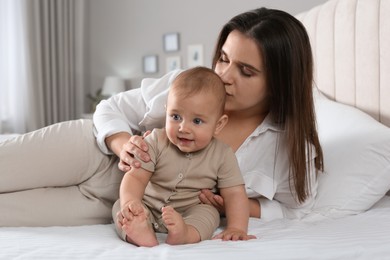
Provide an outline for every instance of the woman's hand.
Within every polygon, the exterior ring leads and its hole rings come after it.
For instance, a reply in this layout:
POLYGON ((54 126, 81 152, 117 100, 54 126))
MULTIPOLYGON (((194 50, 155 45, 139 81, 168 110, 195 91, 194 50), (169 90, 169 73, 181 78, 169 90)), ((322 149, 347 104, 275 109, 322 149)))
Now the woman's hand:
POLYGON ((119 158, 121 159, 118 165, 119 169, 125 172, 129 171, 132 167, 138 168, 142 165, 138 160, 133 157, 135 156, 141 159, 144 163, 150 161, 150 157, 148 153, 148 146, 144 140, 145 137, 151 133, 151 131, 146 131, 142 137, 137 135, 133 135, 122 147, 119 158))
POLYGON ((220 213, 220 214, 224 214, 225 212, 224 201, 222 197, 222 196, 215 194, 210 190, 208 189, 202 189, 200 194, 199 197, 202 203, 214 206, 220 213))
MULTIPOLYGON (((203 189, 200 194, 199 197, 202 203, 214 206, 220 213, 221 214, 225 214, 224 200, 223 199, 220 195, 214 194, 211 190, 207 189, 203 189)), ((249 199, 249 203, 250 217, 260 218, 261 216, 261 209, 259 201, 256 199, 249 199)))
POLYGON ((135 156, 145 162, 148 162, 150 159, 148 152, 148 146, 143 139, 151 132, 147 131, 142 137, 135 135, 131 136, 127 133, 122 132, 111 136, 106 138, 106 143, 109 148, 118 156, 120 160, 118 164, 118 168, 122 171, 125 172, 129 171, 132 167, 138 168, 142 165, 138 160, 133 157, 135 156))

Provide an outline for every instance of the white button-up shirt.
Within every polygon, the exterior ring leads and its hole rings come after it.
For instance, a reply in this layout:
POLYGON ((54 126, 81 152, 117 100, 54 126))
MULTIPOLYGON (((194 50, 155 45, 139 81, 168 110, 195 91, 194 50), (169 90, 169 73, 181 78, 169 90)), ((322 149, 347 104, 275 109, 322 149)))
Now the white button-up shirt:
MULTIPOLYGON (((302 205, 297 202, 293 185, 289 180, 289 165, 284 132, 279 126, 272 123, 269 116, 265 119, 245 141, 236 152, 241 172, 245 181, 246 190, 248 197, 258 199, 261 206, 261 218, 267 220, 282 218, 301 218, 311 211, 317 191, 317 182, 314 164, 315 152, 312 152, 307 163, 311 170, 310 175, 310 195, 302 205)), ((93 117, 95 128, 95 135, 100 148, 104 153, 111 154, 104 142, 106 137, 119 132, 128 132, 132 134, 138 134, 150 129, 163 127, 165 123, 165 106, 169 87, 172 81, 181 71, 175 70, 158 79, 143 79, 141 87, 121 93, 101 102, 97 107, 93 117)))

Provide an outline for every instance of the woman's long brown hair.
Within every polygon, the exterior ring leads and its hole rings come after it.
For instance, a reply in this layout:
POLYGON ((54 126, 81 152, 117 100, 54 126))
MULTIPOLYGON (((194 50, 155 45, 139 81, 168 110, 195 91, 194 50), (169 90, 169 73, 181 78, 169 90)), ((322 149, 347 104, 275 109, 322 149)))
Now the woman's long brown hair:
POLYGON ((265 66, 267 86, 270 97, 270 114, 275 122, 286 132, 288 154, 290 163, 290 185, 294 186, 297 198, 300 203, 304 202, 309 194, 310 186, 310 166, 307 162, 311 159, 312 153, 316 152, 315 166, 317 170, 323 171, 323 155, 317 131, 313 98, 312 94, 313 82, 313 61, 310 41, 304 26, 294 17, 283 11, 264 8, 259 8, 233 17, 223 28, 219 36, 214 54, 213 63, 213 69, 220 58, 222 47, 231 31, 237 30, 254 40, 263 56, 265 66), (313 152, 312 145, 315 147, 313 152))

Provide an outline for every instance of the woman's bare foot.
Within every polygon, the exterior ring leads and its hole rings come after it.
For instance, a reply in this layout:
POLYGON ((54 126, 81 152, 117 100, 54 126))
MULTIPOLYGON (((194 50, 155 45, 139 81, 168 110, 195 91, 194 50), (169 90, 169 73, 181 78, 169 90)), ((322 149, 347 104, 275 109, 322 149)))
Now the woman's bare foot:
POLYGON ((168 230, 168 235, 166 241, 167 244, 174 245, 184 244, 191 243, 195 243, 200 241, 200 237, 199 234, 195 228, 185 223, 180 213, 176 212, 171 206, 167 206, 162 208, 162 218, 168 230))
POLYGON ((155 246, 159 244, 156 237, 155 233, 150 223, 148 222, 146 213, 144 211, 138 215, 133 215, 131 220, 123 219, 123 224, 122 228, 126 234, 126 238, 127 242, 131 243, 138 246, 151 247, 155 246))

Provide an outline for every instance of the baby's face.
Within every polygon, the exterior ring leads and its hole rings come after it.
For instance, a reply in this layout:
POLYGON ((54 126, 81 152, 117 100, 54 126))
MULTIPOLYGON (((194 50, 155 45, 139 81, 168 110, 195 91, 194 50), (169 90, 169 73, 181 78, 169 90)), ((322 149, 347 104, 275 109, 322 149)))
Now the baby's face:
POLYGON ((215 132, 220 115, 220 111, 217 107, 215 97, 201 93, 198 93, 186 98, 178 97, 173 90, 169 94, 167 105, 166 126, 167 135, 171 142, 179 148, 183 152, 194 152, 205 148, 209 143, 215 132))

